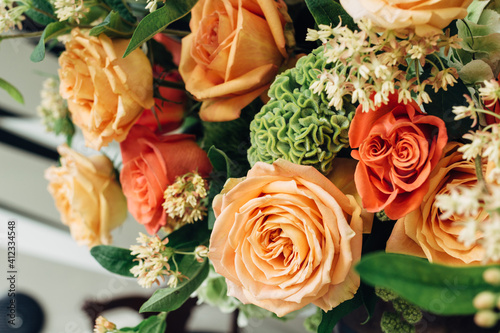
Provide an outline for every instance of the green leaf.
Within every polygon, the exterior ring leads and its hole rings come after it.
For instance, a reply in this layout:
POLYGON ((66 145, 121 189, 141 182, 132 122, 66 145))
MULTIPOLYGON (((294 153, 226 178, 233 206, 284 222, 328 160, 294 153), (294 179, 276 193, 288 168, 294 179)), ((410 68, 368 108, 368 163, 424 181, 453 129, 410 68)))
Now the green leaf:
POLYGON ((210 231, 208 228, 206 221, 201 221, 191 224, 187 224, 169 234, 167 237, 169 241, 166 246, 180 250, 182 249, 186 251, 187 250, 203 244, 207 243, 210 236, 210 231))
POLYGON ((54 22, 47 25, 40 38, 39 42, 33 51, 29 59, 34 62, 39 62, 43 60, 45 56, 45 43, 51 39, 63 34, 68 33, 71 29, 71 27, 67 26, 65 22, 54 22))
POLYGON ((305 0, 308 8, 314 18, 317 25, 323 24, 335 26, 339 24, 341 19, 343 25, 348 27, 349 29, 353 30, 357 27, 352 18, 343 8, 340 4, 331 0, 305 0))
POLYGON ((353 299, 345 301, 336 307, 331 310, 327 312, 323 312, 322 320, 318 328, 318 333, 331 333, 338 321, 348 314, 362 305, 362 297, 360 293, 356 293, 353 299))
POLYGON ((188 278, 181 281, 176 288, 165 288, 156 291, 149 300, 144 303, 140 310, 141 313, 146 312, 169 312, 178 309, 202 283, 208 275, 209 269, 208 261, 206 259, 202 264, 196 261, 193 256, 184 256, 179 266, 179 271, 188 278))
POLYGON ((42 25, 47 25, 53 22, 57 22, 55 15, 54 9, 51 3, 47 0, 34 0, 32 3, 33 8, 39 9, 38 10, 30 9, 24 13, 34 21, 42 25))
POLYGON ((153 54, 154 63, 160 65, 163 69, 163 70, 167 72, 171 70, 177 69, 177 67, 174 63, 172 54, 168 51, 164 45, 160 43, 153 39, 150 39, 150 43, 151 51, 153 54))
POLYGON ((135 332, 140 333, 165 333, 166 329, 166 313, 161 313, 156 316, 151 316, 144 320, 135 327, 125 327, 120 329, 115 333, 131 333, 135 332))
POLYGON ((24 104, 24 99, 22 95, 18 89, 8 82, 0 78, 0 88, 5 90, 10 96, 20 104, 24 104))
POLYGON ((133 275, 129 270, 137 264, 134 262, 135 256, 131 255, 131 251, 127 249, 112 246, 104 245, 99 245, 91 248, 90 252, 93 257, 98 261, 100 265, 109 271, 113 273, 128 277, 133 277, 133 275))
POLYGON ((433 264, 424 259, 406 255, 378 252, 363 256, 356 268, 363 281, 374 286, 387 288, 394 291, 403 298, 427 311, 441 315, 464 315, 473 314, 477 312, 472 303, 474 297, 480 292, 486 290, 495 290, 495 288, 484 281, 482 277, 484 270, 492 266, 480 266, 456 267, 433 264))
POLYGON ((151 13, 142 19, 136 29, 127 48, 123 57, 125 57, 142 44, 152 38, 156 34, 163 30, 171 23, 187 15, 198 0, 181 0, 177 1, 167 1, 162 7, 151 13))
POLYGON ((126 23, 122 18, 119 13, 115 11, 111 11, 101 23, 91 29, 89 33, 90 36, 97 36, 103 33, 110 37, 130 37, 133 31, 134 27, 130 23, 126 23))
POLYGON ((114 11, 118 12, 122 18, 131 23, 135 23, 137 21, 136 17, 132 14, 130 9, 125 1, 121 0, 104 0, 104 4, 105 3, 114 11))

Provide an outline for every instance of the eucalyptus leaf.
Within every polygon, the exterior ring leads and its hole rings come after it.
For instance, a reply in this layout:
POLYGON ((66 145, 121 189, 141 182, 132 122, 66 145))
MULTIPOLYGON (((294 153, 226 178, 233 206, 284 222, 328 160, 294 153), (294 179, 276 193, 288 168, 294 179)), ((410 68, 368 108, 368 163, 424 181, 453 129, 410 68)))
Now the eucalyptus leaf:
POLYGON ((478 23, 480 17, 483 11, 490 1, 491 0, 476 0, 471 3, 467 9, 468 15, 467 13, 466 19, 472 22, 477 23, 478 23))
POLYGON ((206 260, 201 263, 197 262, 194 257, 189 255, 190 256, 184 256, 179 266, 179 271, 186 276, 175 288, 166 288, 157 290, 148 301, 144 303, 140 310, 141 313, 146 312, 169 312, 178 309, 202 283, 208 275, 209 269, 208 261, 206 260))
POLYGON ((54 22, 48 24, 45 28, 40 38, 39 42, 33 51, 29 59, 34 62, 38 62, 42 61, 45 57, 45 43, 51 39, 67 33, 72 29, 64 22, 54 22))
POLYGON ((352 18, 343 8, 340 4, 332 0, 305 0, 308 8, 314 18, 317 25, 323 24, 337 26, 342 20, 342 24, 352 30, 356 29, 357 27, 352 18))
POLYGON ((8 82, 3 79, 0 78, 0 88, 4 90, 15 100, 20 104, 24 104, 24 99, 22 95, 18 89, 8 82))
POLYGON ((34 21, 42 25, 47 25, 53 22, 57 22, 57 18, 56 18, 54 9, 51 3, 47 0, 33 0, 31 4, 34 9, 30 9, 25 12, 26 15, 34 21))
POLYGON ((180 0, 176 1, 167 1, 162 7, 151 13, 142 19, 136 29, 131 39, 123 57, 125 57, 138 47, 166 28, 169 24, 187 15, 198 0, 180 0))
POLYGON ((481 83, 485 80, 489 80, 494 79, 494 75, 492 70, 490 66, 485 61, 481 60, 472 60, 472 61, 463 66, 458 72, 460 77, 465 84, 472 84, 481 83))
POLYGON ((107 245, 99 245, 91 248, 90 252, 93 257, 97 260, 102 267, 113 273, 128 277, 133 277, 133 275, 129 270, 136 265, 135 256, 131 255, 131 250, 107 245))
POLYGON ((472 303, 473 299, 479 292, 487 290, 495 290, 495 288, 484 281, 482 277, 483 273, 489 266, 464 266, 460 267, 432 264, 424 259, 406 255, 378 252, 365 255, 357 265, 356 269, 360 275, 362 280, 371 285, 391 289, 403 298, 427 311, 441 315, 469 315, 477 312, 472 303))
POLYGON ((133 25, 124 21, 118 12, 114 11, 111 11, 102 22, 91 29, 89 33, 90 36, 97 36, 103 33, 110 37, 130 37, 134 29, 133 25))

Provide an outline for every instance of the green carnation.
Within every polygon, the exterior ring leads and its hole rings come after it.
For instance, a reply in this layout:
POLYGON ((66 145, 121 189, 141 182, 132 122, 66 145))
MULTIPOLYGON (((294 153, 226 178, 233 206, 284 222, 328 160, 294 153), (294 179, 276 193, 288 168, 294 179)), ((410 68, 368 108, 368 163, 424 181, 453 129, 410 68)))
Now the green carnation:
POLYGON ((328 106, 328 102, 323 93, 319 95, 313 93, 309 88, 323 69, 328 68, 321 47, 298 61, 296 67, 288 70, 277 76, 270 88, 269 93, 270 100, 255 117, 250 126, 251 147, 248 151, 248 160, 252 166, 259 161, 271 163, 280 158, 302 165, 311 165, 326 175, 331 169, 333 159, 341 149, 348 146, 348 132, 351 120, 354 115, 354 106, 346 101, 344 110, 337 110, 328 106))

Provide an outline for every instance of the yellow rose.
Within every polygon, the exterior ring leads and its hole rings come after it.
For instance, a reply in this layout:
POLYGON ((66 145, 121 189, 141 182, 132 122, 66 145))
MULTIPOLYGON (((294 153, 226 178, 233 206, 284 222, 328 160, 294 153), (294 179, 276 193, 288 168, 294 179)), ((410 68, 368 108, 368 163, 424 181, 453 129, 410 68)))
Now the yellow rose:
POLYGON ((121 39, 112 40, 104 34, 94 37, 90 37, 87 32, 83 32, 76 28, 71 33, 72 38, 66 45, 66 51, 62 53, 59 59, 60 92, 62 97, 68 100, 68 107, 71 113, 73 122, 82 129, 87 146, 97 150, 106 145, 113 140, 120 142, 125 139, 129 130, 141 114, 144 109, 149 109, 154 105, 152 68, 145 54, 139 48, 125 58, 121 58, 127 47, 129 40, 121 39))
POLYGON ((442 29, 449 25, 453 20, 463 18, 467 15, 467 8, 473 0, 417 0, 413 1, 403 0, 340 0, 340 2, 349 15, 356 21, 362 18, 368 18, 376 25, 382 28, 395 30, 404 29, 414 30, 417 35, 422 36, 430 34, 442 33, 442 29))
MULTIPOLYGON (((413 255, 426 258, 431 262, 454 265, 461 265, 473 263, 480 264, 484 256, 484 249, 478 243, 467 246, 457 239, 463 227, 458 222, 463 221, 463 217, 454 215, 447 219, 441 219, 442 212, 435 205, 435 196, 439 194, 449 194, 452 187, 459 186, 474 186, 477 182, 474 162, 463 160, 461 153, 457 151, 458 143, 450 142, 445 148, 443 156, 431 174, 429 189, 418 209, 415 210, 398 220, 387 243, 386 252, 392 252, 413 255)), ((481 210, 476 219, 482 220, 489 216, 481 210)))
POLYGON ((111 230, 122 224, 127 216, 126 200, 116 179, 112 162, 104 155, 86 157, 72 150, 67 145, 58 146, 58 151, 61 156, 61 167, 53 166, 46 170, 45 177, 49 182, 48 190, 54 198, 56 206, 60 213, 62 222, 69 227, 73 238, 80 244, 84 244, 90 247, 101 244, 111 244, 111 230))
POLYGON ((237 298, 244 303, 252 303, 282 316, 312 303, 326 311, 353 297, 359 287, 360 279, 352 268, 361 255, 363 220, 360 207, 353 196, 344 194, 331 182, 313 167, 299 165, 280 159, 271 165, 259 162, 249 171, 246 178, 228 180, 221 194, 213 200, 214 211, 217 218, 210 239, 209 257, 218 273, 225 277, 228 287, 228 294, 237 298))
POLYGON ((192 8, 190 26, 192 33, 182 40, 182 50, 179 71, 186 84, 186 89, 198 99, 203 102, 200 113, 201 118, 206 121, 228 121, 238 118, 241 110, 266 90, 288 57, 286 46, 293 43, 293 35, 285 32, 285 25, 291 23, 285 4, 282 0, 201 0, 192 8))

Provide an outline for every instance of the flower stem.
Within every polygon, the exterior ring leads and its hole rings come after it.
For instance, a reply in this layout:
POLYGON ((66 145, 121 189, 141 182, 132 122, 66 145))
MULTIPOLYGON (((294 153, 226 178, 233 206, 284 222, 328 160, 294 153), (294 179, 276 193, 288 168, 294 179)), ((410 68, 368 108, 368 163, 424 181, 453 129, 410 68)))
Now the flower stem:
POLYGON ((6 39, 21 38, 27 38, 40 37, 43 33, 43 31, 34 31, 36 32, 32 32, 13 34, 0 34, 0 40, 6 39))

